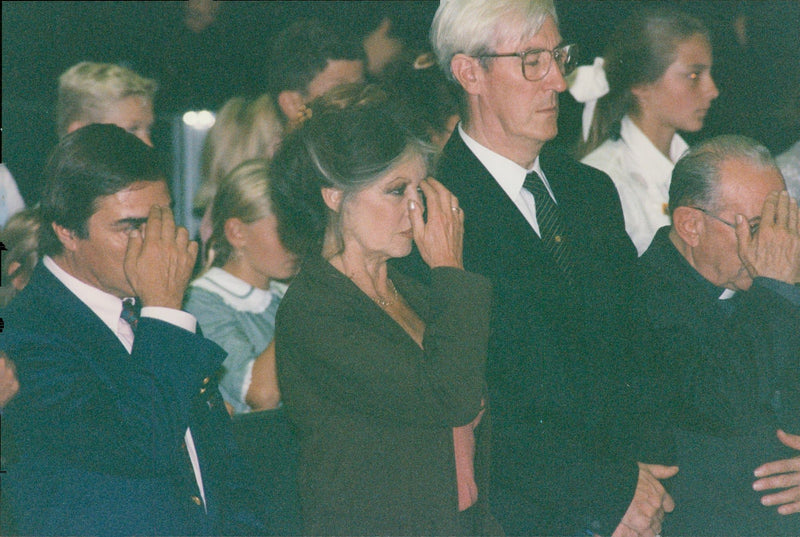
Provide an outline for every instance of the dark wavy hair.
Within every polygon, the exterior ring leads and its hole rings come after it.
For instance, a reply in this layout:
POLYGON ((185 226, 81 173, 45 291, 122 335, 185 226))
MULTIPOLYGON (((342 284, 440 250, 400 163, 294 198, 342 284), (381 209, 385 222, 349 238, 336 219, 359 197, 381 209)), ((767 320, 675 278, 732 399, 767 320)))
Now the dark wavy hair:
POLYGON ((88 221, 95 212, 101 198, 117 193, 140 181, 165 181, 166 177, 161 168, 154 150, 135 136, 112 124, 90 124, 69 134, 62 139, 50 155, 44 171, 45 185, 40 208, 39 252, 44 255, 59 255, 64 249, 52 227, 53 222, 72 231, 80 238, 88 238, 88 221))
POLYGON ((336 188, 343 191, 343 204, 354 194, 380 178, 410 155, 419 154, 428 160, 435 152, 435 148, 410 133, 381 89, 371 85, 355 84, 340 87, 310 103, 311 116, 285 138, 270 164, 272 209, 277 218, 280 237, 286 248, 300 258, 321 254, 326 233, 329 227, 334 231, 342 248, 339 215, 329 210, 322 197, 322 188, 336 188))
POLYGON ((270 93, 276 98, 284 90, 298 91, 305 94, 308 86, 314 78, 326 68, 329 60, 366 60, 361 42, 316 18, 304 18, 296 21, 281 31, 274 40, 272 47, 272 58, 268 80, 270 93))

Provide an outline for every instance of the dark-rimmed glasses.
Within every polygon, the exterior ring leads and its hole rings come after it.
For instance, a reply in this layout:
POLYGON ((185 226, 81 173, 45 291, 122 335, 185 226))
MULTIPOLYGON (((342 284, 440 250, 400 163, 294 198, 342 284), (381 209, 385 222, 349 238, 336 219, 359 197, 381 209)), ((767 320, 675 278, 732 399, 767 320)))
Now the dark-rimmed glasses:
MULTIPOLYGON (((710 217, 732 228, 735 230, 736 224, 732 222, 725 220, 709 211, 703 208, 695 206, 688 206, 692 209, 698 210, 710 217)), ((760 226, 760 216, 759 220, 754 222, 747 222, 750 229, 751 236, 755 235, 758 230, 760 226)))
POLYGON ((532 49, 522 52, 498 54, 483 54, 476 57, 481 58, 492 58, 515 57, 520 58, 523 77, 529 81, 537 81, 542 79, 549 73, 553 60, 557 64, 562 76, 566 76, 572 72, 575 68, 577 63, 577 46, 574 44, 568 44, 557 47, 553 50, 545 49, 532 49))

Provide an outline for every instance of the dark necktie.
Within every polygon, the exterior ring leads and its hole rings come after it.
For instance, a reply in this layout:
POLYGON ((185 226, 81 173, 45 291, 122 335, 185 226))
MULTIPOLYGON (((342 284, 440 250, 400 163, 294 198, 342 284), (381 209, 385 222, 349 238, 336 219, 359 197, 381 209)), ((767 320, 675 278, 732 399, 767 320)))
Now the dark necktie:
POLYGON ((140 314, 140 307, 134 298, 123 299, 122 305, 122 309, 120 317, 130 325, 134 333, 135 333, 140 314))
POLYGON ((538 223, 543 244, 553 257, 556 264, 572 283, 574 282, 573 259, 568 238, 565 234, 565 229, 558 206, 551 197, 541 178, 536 172, 532 170, 526 177, 523 186, 534 196, 536 211, 536 218, 538 223))

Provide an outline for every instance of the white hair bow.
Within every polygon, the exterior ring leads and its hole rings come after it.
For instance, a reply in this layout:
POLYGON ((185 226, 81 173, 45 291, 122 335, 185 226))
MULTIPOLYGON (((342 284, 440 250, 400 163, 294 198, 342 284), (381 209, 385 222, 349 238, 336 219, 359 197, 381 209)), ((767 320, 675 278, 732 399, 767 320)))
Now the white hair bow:
POLYGON ((597 101, 609 92, 609 87, 604 68, 604 61, 603 57, 596 57, 592 65, 579 66, 568 78, 569 91, 578 102, 584 103, 584 108, 582 116, 582 129, 583 141, 587 139, 597 101))

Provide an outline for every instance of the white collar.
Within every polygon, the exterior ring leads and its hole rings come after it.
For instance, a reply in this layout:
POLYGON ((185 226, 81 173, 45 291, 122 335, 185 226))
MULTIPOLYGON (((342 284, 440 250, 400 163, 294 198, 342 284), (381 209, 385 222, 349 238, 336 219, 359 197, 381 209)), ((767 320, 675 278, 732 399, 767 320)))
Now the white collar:
POLYGON ((656 167, 658 172, 666 172, 668 178, 675 164, 689 147, 682 137, 676 133, 673 136, 670 146, 670 154, 669 158, 659 151, 652 142, 635 123, 630 116, 625 115, 620 122, 620 135, 627 145, 637 148, 635 154, 639 155, 641 162, 646 163, 648 167, 656 167))
POLYGON ((113 333, 117 335, 119 321, 122 308, 122 299, 103 291, 80 280, 63 269, 49 256, 44 256, 43 261, 44 266, 70 291, 75 295, 108 326, 113 333))
POLYGON ((463 129, 460 122, 457 129, 465 144, 476 156, 510 198, 514 201, 518 198, 527 174, 534 170, 541 177, 552 198, 556 199, 541 167, 539 156, 537 156, 531 168, 525 169, 515 162, 499 154, 484 146, 469 136, 463 129))
POLYGON ((219 267, 212 267, 203 275, 192 282, 190 286, 201 288, 221 297, 226 304, 237 311, 256 313, 262 313, 267 309, 275 297, 281 298, 286 291, 287 285, 279 282, 271 281, 268 289, 260 289, 253 286, 219 267))

